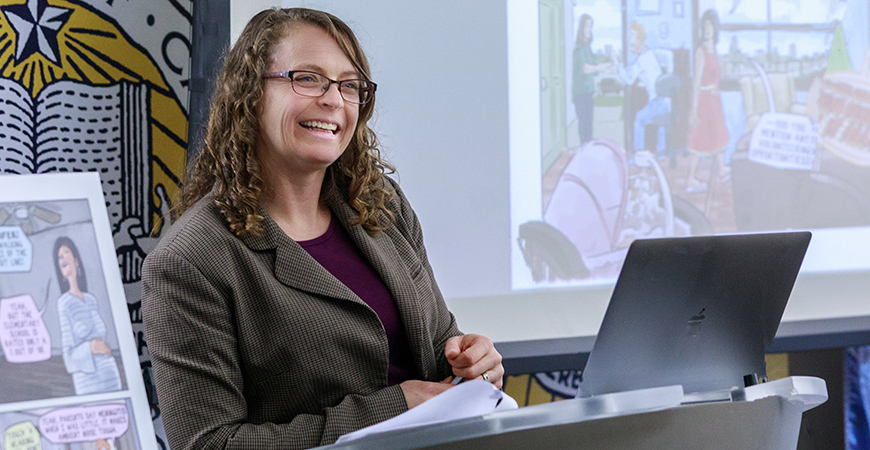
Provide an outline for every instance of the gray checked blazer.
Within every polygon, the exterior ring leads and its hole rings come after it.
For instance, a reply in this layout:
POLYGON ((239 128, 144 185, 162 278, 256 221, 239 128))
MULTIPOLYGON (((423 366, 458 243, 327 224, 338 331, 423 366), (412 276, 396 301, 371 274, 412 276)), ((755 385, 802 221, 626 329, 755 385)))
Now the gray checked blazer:
MULTIPOLYGON (((400 386, 387 386, 389 348, 386 334, 375 312, 293 241, 266 215, 264 235, 238 238, 230 232, 212 197, 206 196, 184 214, 144 261, 142 307, 146 337, 155 376, 159 404, 171 449, 296 449, 332 443, 342 434, 388 419, 408 409, 400 386)), ((425 380, 440 381, 451 374, 443 353, 446 339, 459 334, 453 315, 447 309, 429 266, 418 219, 393 179, 386 180, 397 192, 389 206, 396 216, 395 226, 374 236, 346 223, 356 214, 339 193, 327 198, 328 206, 393 294, 410 342, 418 371, 425 380)))

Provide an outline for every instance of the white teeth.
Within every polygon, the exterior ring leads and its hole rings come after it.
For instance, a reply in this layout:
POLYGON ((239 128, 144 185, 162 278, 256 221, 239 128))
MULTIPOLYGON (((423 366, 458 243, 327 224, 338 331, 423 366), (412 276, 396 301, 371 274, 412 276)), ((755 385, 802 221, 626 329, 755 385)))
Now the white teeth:
POLYGON ((307 128, 316 128, 332 132, 335 132, 338 128, 336 124, 327 123, 316 121, 306 121, 299 123, 303 126, 307 128))

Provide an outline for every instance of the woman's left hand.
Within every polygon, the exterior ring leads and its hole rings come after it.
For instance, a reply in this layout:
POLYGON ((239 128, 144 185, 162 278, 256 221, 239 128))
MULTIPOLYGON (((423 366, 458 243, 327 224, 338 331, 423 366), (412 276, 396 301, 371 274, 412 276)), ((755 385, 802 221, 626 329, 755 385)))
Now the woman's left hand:
POLYGON ((495 348, 491 339, 481 335, 469 334, 450 338, 445 345, 445 355, 452 368, 454 375, 469 379, 481 378, 486 379, 500 389, 503 385, 504 370, 501 356, 495 348))
POLYGON ((92 353, 94 354, 111 355, 111 349, 105 341, 102 338, 98 337, 90 340, 90 348, 92 353))

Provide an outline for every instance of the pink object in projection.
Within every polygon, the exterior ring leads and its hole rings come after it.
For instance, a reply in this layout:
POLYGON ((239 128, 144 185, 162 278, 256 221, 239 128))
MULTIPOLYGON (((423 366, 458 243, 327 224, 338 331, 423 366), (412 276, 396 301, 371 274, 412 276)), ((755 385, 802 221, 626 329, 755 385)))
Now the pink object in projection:
POLYGON ((33 299, 29 294, 0 299, 0 346, 7 361, 11 363, 28 363, 48 360, 51 355, 51 338, 42 317, 42 312, 38 310, 33 299))

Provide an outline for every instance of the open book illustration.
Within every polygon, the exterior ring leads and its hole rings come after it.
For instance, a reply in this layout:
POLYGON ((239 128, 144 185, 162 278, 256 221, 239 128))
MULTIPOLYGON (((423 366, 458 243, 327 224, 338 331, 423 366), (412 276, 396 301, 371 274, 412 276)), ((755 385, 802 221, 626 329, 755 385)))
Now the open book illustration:
MULTIPOLYGON (((23 86, 10 79, 0 79, 0 100, 8 106, 7 114, 0 115, 0 133, 6 134, 8 138, 0 148, 0 160, 4 160, 5 172, 22 174, 56 172, 81 172, 99 169, 108 214, 114 226, 121 218, 138 214, 146 216, 141 206, 149 204, 148 190, 144 188, 150 166, 146 160, 149 141, 148 91, 146 85, 122 82, 106 86, 92 86, 72 81, 59 81, 46 86, 33 100, 23 86)), ((147 217, 142 217, 142 223, 148 223, 147 217)))
POLYGON ((0 78, 0 101, 4 106, 0 114, 0 159, 3 173, 36 174, 59 172, 98 172, 113 233, 118 235, 118 258, 124 283, 139 281, 142 261, 145 255, 138 243, 125 243, 135 236, 145 236, 152 227, 152 145, 151 98, 148 84, 123 81, 110 85, 94 86, 71 80, 56 81, 47 85, 33 97, 24 86, 14 80, 0 78))
POLYGON ((514 399, 488 382, 481 380, 471 380, 460 384, 448 390, 412 409, 396 417, 342 436, 336 442, 340 443, 355 440, 374 434, 478 416, 494 412, 518 409, 518 404, 514 399))

